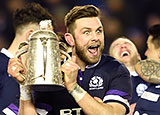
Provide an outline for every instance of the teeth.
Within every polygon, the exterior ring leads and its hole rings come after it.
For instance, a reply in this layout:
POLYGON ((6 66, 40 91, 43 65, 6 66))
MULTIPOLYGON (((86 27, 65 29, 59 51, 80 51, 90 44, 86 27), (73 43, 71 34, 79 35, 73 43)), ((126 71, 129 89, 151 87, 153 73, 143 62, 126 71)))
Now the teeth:
POLYGON ((130 55, 128 51, 125 51, 121 53, 121 57, 125 56, 126 55, 130 56, 128 55, 130 55))
POLYGON ((98 46, 90 46, 89 48, 91 49, 98 48, 98 46))

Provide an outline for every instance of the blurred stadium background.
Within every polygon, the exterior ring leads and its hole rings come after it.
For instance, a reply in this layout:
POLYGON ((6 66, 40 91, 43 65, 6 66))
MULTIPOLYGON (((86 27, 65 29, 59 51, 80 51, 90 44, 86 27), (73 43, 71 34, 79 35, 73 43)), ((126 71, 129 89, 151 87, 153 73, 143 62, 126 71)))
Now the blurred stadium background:
POLYGON ((130 38, 136 45, 143 59, 145 58, 144 53, 146 49, 146 40, 148 35, 147 32, 148 27, 152 26, 152 25, 160 23, 160 0, 0 0, 0 49, 4 47, 4 48, 8 48, 8 47, 11 43, 14 37, 14 32, 12 24, 12 13, 15 9, 23 7, 23 5, 27 3, 28 2, 35 2, 39 3, 55 16, 57 26, 56 29, 57 32, 65 32, 64 22, 63 20, 65 15, 73 6, 77 5, 81 5, 92 4, 96 6, 101 9, 102 13, 102 22, 104 26, 105 32, 105 46, 104 53, 107 53, 108 49, 108 47, 112 41, 118 37, 122 36, 126 36, 130 38))

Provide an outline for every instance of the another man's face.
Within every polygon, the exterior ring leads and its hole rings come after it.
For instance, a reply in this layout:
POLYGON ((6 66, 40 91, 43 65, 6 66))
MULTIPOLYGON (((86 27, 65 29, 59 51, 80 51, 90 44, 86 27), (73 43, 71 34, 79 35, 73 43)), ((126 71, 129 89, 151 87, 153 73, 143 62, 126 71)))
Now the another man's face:
POLYGON ((124 38, 120 38, 118 39, 111 44, 110 49, 110 55, 117 59, 118 60, 123 63, 126 63, 131 62, 129 63, 133 62, 131 63, 136 64, 139 59, 140 61, 140 56, 139 56, 136 46, 129 40, 124 38))
POLYGON ((88 65, 88 64, 92 64, 97 63, 102 53, 102 51, 104 48, 104 38, 103 27, 99 19, 100 18, 94 17, 89 17, 87 18, 82 18, 75 21, 75 27, 76 27, 74 31, 75 43, 75 51, 79 58, 88 65))
POLYGON ((151 35, 148 37, 147 44, 148 47, 145 53, 145 57, 146 55, 148 59, 152 59, 156 61, 159 61, 159 47, 157 50, 155 47, 151 40, 152 40, 153 37, 151 35))

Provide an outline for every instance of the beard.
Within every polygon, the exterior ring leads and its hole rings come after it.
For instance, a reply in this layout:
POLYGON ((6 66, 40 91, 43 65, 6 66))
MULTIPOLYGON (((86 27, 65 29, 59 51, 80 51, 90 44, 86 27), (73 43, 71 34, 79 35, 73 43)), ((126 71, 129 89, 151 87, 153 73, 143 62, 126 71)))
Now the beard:
POLYGON ((85 62, 86 65, 89 65, 94 64, 98 62, 104 48, 104 44, 99 43, 101 44, 99 48, 98 49, 98 55, 97 56, 93 56, 93 57, 87 55, 87 53, 88 47, 85 46, 81 47, 76 41, 75 43, 75 47, 76 53, 80 59, 84 62, 85 62))

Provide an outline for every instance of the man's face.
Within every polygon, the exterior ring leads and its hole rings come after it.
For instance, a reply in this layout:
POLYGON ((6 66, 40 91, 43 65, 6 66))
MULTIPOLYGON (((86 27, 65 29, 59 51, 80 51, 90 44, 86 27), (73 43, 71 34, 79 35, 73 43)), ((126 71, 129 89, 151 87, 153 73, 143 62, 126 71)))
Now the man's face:
POLYGON ((151 35, 148 37, 147 44, 148 47, 145 53, 145 57, 146 55, 148 59, 151 59, 159 61, 159 47, 157 50, 154 45, 151 41, 153 37, 151 35))
POLYGON ((75 21, 75 28, 74 32, 75 46, 73 52, 75 49, 75 53, 77 54, 81 61, 82 61, 88 65, 88 64, 92 64, 97 63, 102 53, 102 51, 104 48, 104 38, 103 27, 99 19, 100 18, 94 17, 89 17, 87 18, 82 18, 75 21))
POLYGON ((125 64, 126 63, 131 63, 136 64, 139 59, 140 61, 140 56, 139 56, 136 46, 129 40, 124 38, 120 38, 118 39, 111 44, 110 49, 110 55, 112 56, 121 62, 125 64))

